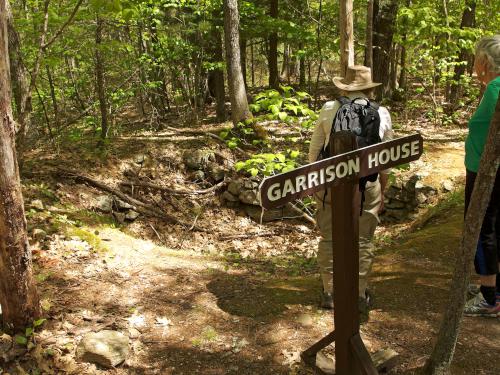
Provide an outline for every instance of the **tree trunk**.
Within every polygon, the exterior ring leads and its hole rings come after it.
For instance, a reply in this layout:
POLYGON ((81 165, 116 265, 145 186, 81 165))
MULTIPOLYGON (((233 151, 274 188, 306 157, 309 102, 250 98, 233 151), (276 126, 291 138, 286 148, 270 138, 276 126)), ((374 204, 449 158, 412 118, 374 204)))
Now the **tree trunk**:
MULTIPOLYGON (((299 57, 299 87, 303 90, 305 89, 306 83, 306 68, 305 57, 303 52, 301 52, 300 56, 299 57)), ((304 45, 300 45, 299 48, 302 51, 304 45)))
MULTIPOLYGON (((272 88, 277 89, 279 88, 278 55, 278 37, 277 32, 272 32, 269 36, 269 50, 268 54, 269 74, 269 86, 272 88)), ((277 19, 278 17, 278 0, 270 0, 270 17, 277 19)))
POLYGON ((59 113, 57 101, 53 79, 51 71, 49 66, 47 64, 46 69, 46 71, 49 84, 51 98, 52 100, 53 109, 54 113, 54 121, 56 125, 56 128, 58 128, 59 120, 59 113))
MULTIPOLYGON (((16 109, 16 118, 19 128, 26 132, 30 127, 31 123, 32 97, 30 89, 29 75, 28 71, 23 63, 20 39, 19 35, 14 25, 14 21, 9 2, 6 0, 6 12, 8 32, 8 42, 12 88, 16 109)), ((24 138, 24 135, 20 138, 24 138)))
MULTIPOLYGON (((461 63, 460 65, 456 65, 455 68, 453 81, 450 88, 450 95, 449 102, 455 106, 458 101, 458 99, 462 93, 461 86, 459 83, 461 76, 465 74, 466 69, 469 63, 473 58, 473 57, 469 50, 462 48, 460 51, 459 56, 457 62, 461 63)), ((475 23, 475 18, 476 0, 467 0, 466 2, 464 11, 462 17, 460 28, 463 29, 467 27, 474 27, 475 23)))
POLYGON ((390 81, 389 88, 390 92, 394 92, 397 87, 398 69, 399 53, 400 49, 398 45, 394 44, 392 48, 391 55, 390 81))
POLYGON ((491 197, 493 187, 498 169, 500 165, 500 98, 498 99, 494 115, 491 122, 487 140, 484 149, 469 206, 466 214, 460 248, 456 255, 455 267, 451 283, 450 295, 434 349, 424 369, 425 375, 436 375, 449 374, 449 369, 454 353, 466 299, 467 289, 475 253, 485 212, 491 197))
POLYGON ((252 116, 249 110, 245 87, 241 69, 241 65, 239 39, 239 19, 238 4, 237 0, 224 0, 224 18, 225 42, 227 69, 229 92, 231 104, 231 116, 232 120, 235 125, 240 121, 252 116))
POLYGON ((341 0, 340 3, 340 51, 340 60, 341 76, 345 77, 348 66, 354 65, 354 42, 353 19, 353 0, 341 0))
MULTIPOLYGON (((222 67, 219 66, 211 71, 210 70, 209 79, 209 88, 216 101, 216 112, 217 120, 221 122, 226 120, 225 100, 225 96, 224 75, 222 67)), ((222 36, 220 31, 214 24, 211 31, 212 37, 211 41, 213 46, 211 51, 212 62, 218 64, 222 64, 224 60, 223 53, 222 36)), ((218 13, 213 16, 218 19, 220 15, 218 13)))
POLYGON ((373 0, 368 0, 367 8, 366 29, 366 40, 364 65, 371 68, 373 67, 373 23, 374 7, 373 0))
POLYGON ((280 77, 281 81, 286 81, 288 77, 288 72, 289 72, 288 68, 289 58, 290 58, 289 53, 289 45, 285 43, 283 45, 283 57, 281 70, 280 77))
POLYGON ((251 43, 250 47, 251 53, 251 79, 252 87, 255 87, 255 64, 254 47, 254 43, 251 43))
POLYGON ((18 331, 33 325, 33 320, 39 317, 41 312, 38 296, 32 274, 32 259, 27 237, 27 227, 25 218, 23 201, 15 148, 15 132, 11 106, 10 79, 8 56, 7 19, 6 0, 0 0, 0 117, 1 121, 0 132, 0 261, 0 304, 2 308, 4 327, 10 330, 18 331))
POLYGON ((247 82, 247 56, 246 52, 247 46, 247 42, 245 38, 241 38, 240 49, 241 64, 242 74, 244 82, 245 88, 247 88, 248 87, 247 82))
POLYGON ((101 117, 101 132, 100 137, 102 142, 106 139, 108 132, 108 125, 107 100, 105 90, 104 71, 105 67, 101 50, 102 46, 102 36, 103 22, 102 18, 97 15, 97 22, 95 38, 96 45, 95 52, 95 61, 96 83, 96 88, 99 102, 101 117))
POLYGON ((396 17, 399 3, 397 0, 374 0, 374 24, 373 31, 374 35, 373 42, 373 81, 383 83, 376 90, 377 100, 381 101, 382 97, 391 95, 389 78, 390 68, 390 62, 391 50, 395 28, 396 17))

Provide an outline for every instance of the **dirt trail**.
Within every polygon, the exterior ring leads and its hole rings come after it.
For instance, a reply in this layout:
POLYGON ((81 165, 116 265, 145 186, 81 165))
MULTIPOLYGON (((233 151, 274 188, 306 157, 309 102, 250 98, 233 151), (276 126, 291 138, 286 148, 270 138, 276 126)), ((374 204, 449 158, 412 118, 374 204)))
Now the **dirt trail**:
MULTIPOLYGON (((33 243, 39 283, 48 321, 37 334, 37 346, 18 363, 26 369, 39 368, 43 373, 106 374, 312 374, 300 362, 299 353, 333 329, 333 314, 318 308, 320 284, 315 265, 316 233, 303 223, 292 221, 267 224, 278 235, 225 240, 220 237, 267 230, 248 218, 244 212, 219 206, 213 196, 198 202, 172 199, 167 204, 193 218, 202 213, 198 221, 213 229, 213 233, 199 234, 144 218, 127 225, 119 225, 111 217, 93 212, 92 203, 100 192, 83 185, 65 184, 57 184, 58 204, 64 211, 28 212, 30 226, 48 227, 49 237, 44 244, 33 243), (120 330, 130 336, 130 354, 125 364, 109 371, 75 359, 75 347, 85 333, 105 329, 120 330)), ((409 225, 382 226, 378 232, 379 255, 376 260, 372 282, 375 303, 370 322, 362 327, 362 332, 371 351, 390 346, 401 354, 401 362, 394 372, 398 374, 411 374, 425 361, 436 333, 444 304, 454 251, 459 243, 463 203, 458 192, 439 206, 423 230, 398 237, 409 225)), ((500 328, 496 319, 464 319, 452 374, 499 374, 498 364, 500 328)), ((427 142, 423 159, 411 165, 409 173, 420 173, 425 183, 438 187, 444 179, 459 180, 463 174, 463 143, 427 142)), ((109 183, 120 178, 122 169, 132 164, 122 156, 131 157, 130 150, 147 153, 165 161, 161 166, 179 186, 187 180, 174 166, 181 161, 180 151, 171 145, 140 144, 132 140, 124 143, 102 168, 101 178, 109 183)), ((46 203, 53 194, 45 185, 35 184, 26 188, 33 198, 41 196, 46 203)), ((200 147, 191 143, 185 147, 200 147)))

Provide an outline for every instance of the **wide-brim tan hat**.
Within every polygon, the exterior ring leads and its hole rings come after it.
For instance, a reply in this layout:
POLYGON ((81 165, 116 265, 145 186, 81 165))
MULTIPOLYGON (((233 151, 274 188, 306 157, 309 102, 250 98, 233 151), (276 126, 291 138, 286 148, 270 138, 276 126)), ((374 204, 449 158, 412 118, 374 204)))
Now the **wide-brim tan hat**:
POLYGON ((335 86, 342 90, 349 91, 358 91, 372 88, 381 85, 381 83, 377 83, 372 81, 372 76, 370 68, 362 65, 356 65, 347 67, 346 77, 334 77, 333 82, 335 86))

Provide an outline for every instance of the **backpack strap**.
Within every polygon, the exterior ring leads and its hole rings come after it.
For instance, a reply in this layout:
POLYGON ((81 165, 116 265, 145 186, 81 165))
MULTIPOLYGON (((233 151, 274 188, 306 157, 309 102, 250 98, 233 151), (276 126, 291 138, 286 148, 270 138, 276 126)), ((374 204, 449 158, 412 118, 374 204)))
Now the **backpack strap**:
POLYGON ((336 99, 336 100, 340 102, 341 106, 346 104, 350 104, 351 102, 351 101, 348 97, 342 96, 336 99))

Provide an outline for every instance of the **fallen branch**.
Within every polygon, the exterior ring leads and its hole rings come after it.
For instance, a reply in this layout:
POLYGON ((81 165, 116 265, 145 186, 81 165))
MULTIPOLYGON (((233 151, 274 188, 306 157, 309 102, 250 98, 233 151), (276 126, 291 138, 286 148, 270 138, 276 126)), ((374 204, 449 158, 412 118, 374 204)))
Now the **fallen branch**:
POLYGON ((228 183, 224 180, 209 188, 201 190, 195 190, 191 191, 187 190, 178 190, 162 186, 147 182, 141 181, 125 181, 120 183, 120 185, 127 186, 132 188, 137 187, 143 187, 168 193, 174 195, 202 195, 211 193, 215 191, 219 188, 227 184, 228 183))
POLYGON ((288 207, 293 211, 299 214, 300 214, 300 216, 315 226, 316 224, 316 223, 315 219, 306 213, 301 210, 300 208, 296 207, 293 203, 289 202, 288 204, 287 202, 287 207, 288 207))
MULTIPOLYGON (((132 205, 134 210, 146 216, 154 217, 162 220, 170 224, 177 224, 182 226, 187 229, 192 226, 183 222, 172 216, 167 214, 156 208, 132 197, 122 192, 88 176, 82 175, 74 171, 63 170, 59 170, 58 174, 75 180, 84 182, 99 189, 114 195, 124 201, 132 205)), ((193 226, 190 230, 202 232, 208 232, 204 229, 196 226, 193 226)))

